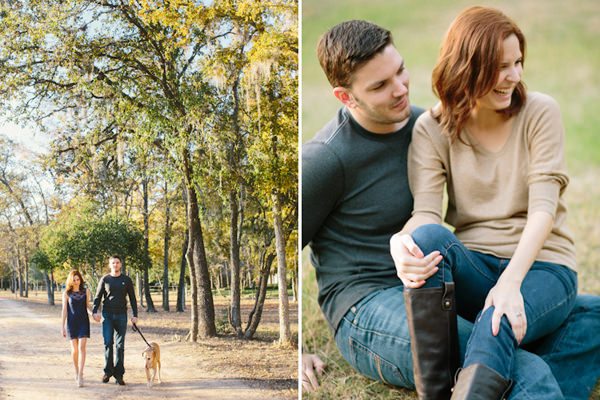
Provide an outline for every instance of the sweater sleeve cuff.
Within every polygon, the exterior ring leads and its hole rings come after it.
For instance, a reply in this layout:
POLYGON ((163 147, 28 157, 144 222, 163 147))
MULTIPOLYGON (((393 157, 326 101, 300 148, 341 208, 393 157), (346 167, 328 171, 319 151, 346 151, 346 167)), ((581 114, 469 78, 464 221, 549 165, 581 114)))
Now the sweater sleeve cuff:
POLYGON ((555 217, 558 203, 560 188, 560 183, 555 180, 547 180, 549 181, 537 182, 530 184, 529 191, 529 202, 528 213, 531 214, 537 211, 544 211, 555 217))
POLYGON ((414 206, 413 215, 425 215, 441 223, 442 221, 442 212, 441 208, 443 199, 443 193, 428 192, 415 194, 414 199, 414 206))

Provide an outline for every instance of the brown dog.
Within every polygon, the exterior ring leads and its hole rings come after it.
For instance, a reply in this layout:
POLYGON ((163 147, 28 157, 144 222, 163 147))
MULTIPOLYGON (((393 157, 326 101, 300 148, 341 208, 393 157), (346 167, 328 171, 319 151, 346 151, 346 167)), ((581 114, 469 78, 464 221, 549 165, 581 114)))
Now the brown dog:
POLYGON ((158 379, 159 383, 162 383, 160 372, 161 367, 160 356, 160 349, 158 344, 152 341, 150 347, 146 348, 142 354, 145 360, 145 369, 147 377, 147 384, 150 389, 158 371, 158 379))

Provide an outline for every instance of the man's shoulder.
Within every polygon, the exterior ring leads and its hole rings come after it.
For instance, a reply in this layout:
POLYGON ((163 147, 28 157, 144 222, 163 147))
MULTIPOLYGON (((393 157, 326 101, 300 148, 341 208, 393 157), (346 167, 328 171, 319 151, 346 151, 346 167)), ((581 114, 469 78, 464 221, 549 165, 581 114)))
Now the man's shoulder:
POLYGON ((127 282, 132 282, 131 278, 127 275, 123 273, 121 273, 121 274, 115 277, 114 278, 114 279, 127 282))
POLYGON ((425 109, 421 107, 413 105, 411 105, 411 118, 415 119, 425 112, 425 109))
POLYGON ((323 144, 328 144, 335 140, 339 140, 341 131, 345 129, 350 129, 349 116, 344 107, 340 107, 337 111, 334 117, 329 120, 314 136, 307 144, 314 144, 318 143, 323 144))

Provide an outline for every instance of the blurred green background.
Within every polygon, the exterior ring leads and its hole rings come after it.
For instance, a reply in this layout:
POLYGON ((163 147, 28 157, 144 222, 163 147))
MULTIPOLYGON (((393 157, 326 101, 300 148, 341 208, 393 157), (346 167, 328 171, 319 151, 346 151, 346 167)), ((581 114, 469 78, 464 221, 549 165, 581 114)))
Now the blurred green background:
POLYGON ((467 6, 476 4, 489 5, 499 8, 516 21, 526 36, 527 46, 523 78, 529 89, 544 92, 554 97, 561 106, 567 137, 567 152, 569 167, 578 169, 592 164, 600 166, 600 136, 597 131, 600 120, 600 2, 596 0, 581 0, 574 2, 551 0, 486 1, 478 3, 466 1, 453 1, 321 0, 302 0, 302 141, 308 140, 332 117, 339 104, 331 93, 331 88, 318 63, 315 48, 320 35, 327 29, 344 20, 363 19, 371 21, 391 30, 398 50, 404 58, 411 77, 410 97, 413 104, 428 108, 437 102, 430 88, 431 72, 437 57, 441 41, 449 25, 459 12, 467 6))
MULTIPOLYGON (((569 212, 568 222, 575 239, 578 254, 580 292, 600 294, 600 228, 597 223, 600 216, 600 191, 598 183, 600 176, 600 0, 581 0, 574 2, 554 0, 464 1, 314 0, 302 0, 302 93, 301 130, 303 142, 310 139, 334 114, 340 104, 332 95, 331 88, 318 63, 315 50, 318 39, 324 31, 340 22, 351 19, 366 19, 391 30, 396 45, 410 73, 410 96, 412 104, 428 108, 436 103, 430 84, 431 71, 436 60, 442 39, 451 22, 461 10, 470 5, 489 5, 500 9, 517 22, 527 39, 523 79, 529 90, 547 93, 556 99, 560 105, 566 136, 566 154, 571 180, 566 196, 569 212)), ((302 252, 302 299, 303 341, 305 350, 319 354, 329 366, 320 391, 313 394, 304 394, 303 398, 334 399, 416 399, 416 394, 403 390, 397 390, 357 375, 339 355, 316 301, 317 287, 306 249, 302 252)), ((597 387, 591 398, 600 400, 600 391, 597 387)))

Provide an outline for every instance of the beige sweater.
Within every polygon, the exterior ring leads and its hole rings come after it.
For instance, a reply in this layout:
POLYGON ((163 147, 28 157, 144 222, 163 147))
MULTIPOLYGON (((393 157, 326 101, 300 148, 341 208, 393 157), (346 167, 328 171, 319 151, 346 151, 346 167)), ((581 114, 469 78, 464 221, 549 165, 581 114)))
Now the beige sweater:
POLYGON ((574 244, 565 222, 567 212, 563 194, 569 180, 564 161, 564 133, 558 105, 551 97, 540 93, 529 92, 523 109, 515 117, 511 132, 503 148, 497 152, 491 152, 480 146, 466 128, 461 136, 465 142, 474 146, 468 146, 458 140, 451 143, 447 137, 441 134, 441 128, 429 111, 422 114, 416 122, 409 151, 408 170, 410 185, 414 198, 414 214, 426 215, 441 223, 444 184, 447 184, 448 202, 446 222, 455 227, 455 235, 468 249, 494 255, 501 258, 512 258, 526 223, 528 212, 545 211, 554 216, 553 228, 535 260, 561 264, 576 270, 576 261, 574 244))

